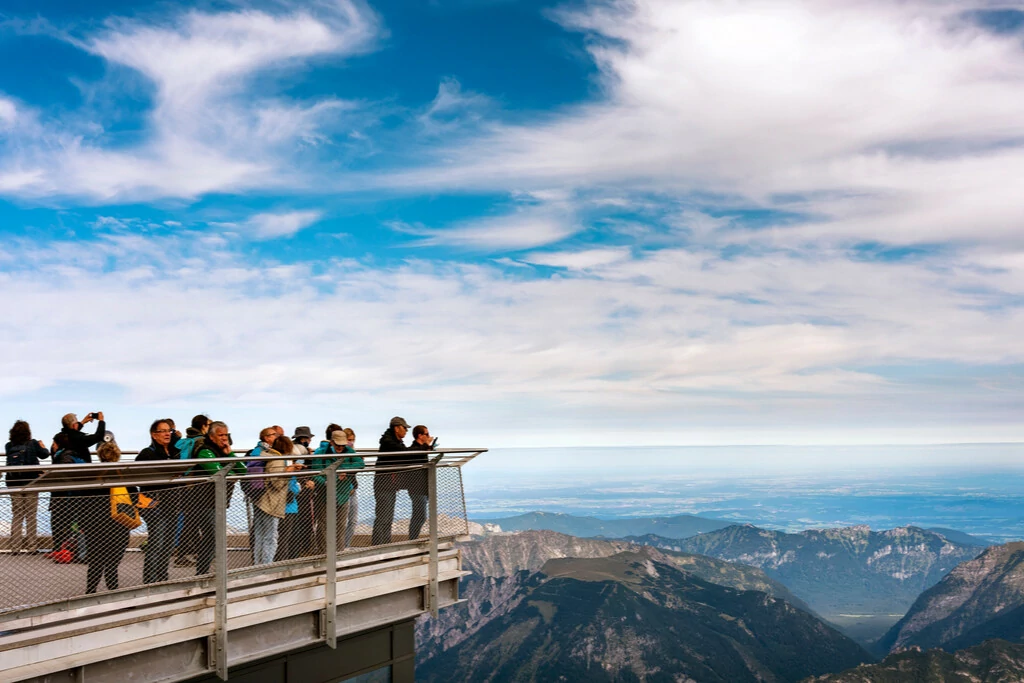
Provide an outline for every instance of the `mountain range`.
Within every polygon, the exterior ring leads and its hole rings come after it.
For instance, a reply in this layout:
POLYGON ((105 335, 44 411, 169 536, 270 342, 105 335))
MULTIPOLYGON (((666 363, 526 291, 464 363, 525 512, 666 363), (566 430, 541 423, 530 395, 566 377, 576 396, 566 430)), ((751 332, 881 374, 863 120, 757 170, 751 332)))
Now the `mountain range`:
MULTIPOLYGON (((673 563, 655 548, 634 547, 605 557, 549 559, 538 571, 518 570, 512 578, 516 589, 498 609, 492 603, 487 611, 496 614, 458 642, 418 660, 417 679, 427 681, 490 681, 527 680, 768 682, 799 681, 807 676, 848 668, 872 659, 859 645, 806 612, 761 591, 739 590, 707 581, 673 563)), ((535 537, 518 533, 519 542, 530 545, 535 537)))
MULTIPOLYGON (((466 601, 442 611, 437 619, 420 621, 417 626, 418 660, 422 662, 468 638, 492 620, 515 608, 537 581, 536 573, 550 560, 560 558, 601 558, 640 548, 634 544, 619 540, 585 539, 549 531, 529 531, 490 535, 484 538, 460 544, 463 560, 463 568, 474 573, 460 581, 460 594, 466 601)), ((811 610, 784 586, 756 568, 724 562, 717 559, 680 553, 659 551, 652 548, 648 551, 660 561, 672 564, 704 580, 739 590, 757 590, 786 601, 806 611, 811 610)))
POLYGON ((890 649, 911 647, 942 648, 950 651, 972 646, 991 638, 1019 641, 1024 640, 1024 542, 989 547, 977 558, 959 565, 917 599, 907 613, 878 643, 881 648, 890 649))
POLYGON ((982 551, 981 547, 956 543, 939 534, 914 527, 905 527, 875 532, 866 526, 806 531, 795 534, 767 530, 747 525, 738 525, 672 542, 670 546, 685 552, 710 556, 763 569, 767 575, 779 581, 823 616, 850 614, 903 614, 922 591, 932 586, 962 561, 972 559, 982 551))
POLYGON ((585 516, 537 511, 510 517, 491 519, 474 519, 478 524, 498 526, 503 531, 550 530, 577 537, 592 537, 619 538, 632 535, 655 534, 663 537, 679 539, 728 527, 731 522, 684 514, 666 517, 636 517, 606 520, 585 516))
POLYGON ((879 664, 865 664, 844 672, 811 678, 805 683, 1019 683, 1024 680, 1024 645, 1010 643, 1000 640, 990 640, 980 645, 953 653, 935 649, 924 651, 918 648, 905 650, 888 656, 879 664))

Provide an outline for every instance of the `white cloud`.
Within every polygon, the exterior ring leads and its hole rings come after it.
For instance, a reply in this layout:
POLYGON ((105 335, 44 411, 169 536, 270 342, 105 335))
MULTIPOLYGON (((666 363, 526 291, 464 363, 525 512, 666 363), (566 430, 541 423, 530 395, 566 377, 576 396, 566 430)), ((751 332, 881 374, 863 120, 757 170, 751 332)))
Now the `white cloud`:
POLYGON ((391 226, 399 231, 421 237, 410 246, 434 246, 443 245, 474 251, 519 251, 557 243, 580 231, 582 227, 565 203, 556 203, 521 207, 507 214, 470 220, 444 228, 425 228, 416 226, 400 225, 391 226))
POLYGON ((696 193, 745 198, 749 204, 800 210, 825 218, 812 232, 817 239, 880 238, 891 242, 1019 240, 1024 171, 1024 49, 1018 36, 985 31, 965 14, 987 4, 970 0, 890 2, 886 0, 745 0, 711 3, 700 0, 626 0, 590 3, 557 15, 566 27, 586 33, 604 92, 592 102, 568 108, 526 124, 500 125, 444 155, 447 162, 388 180, 413 186, 602 188, 618 194, 631 188, 674 196, 696 193))
POLYGON ((106 28, 79 43, 82 48, 145 79, 155 88, 144 141, 126 148, 113 148, 103 136, 102 121, 66 119, 22 133, 9 144, 5 161, 0 164, 0 177, 20 171, 23 182, 5 185, 22 196, 65 195, 101 202, 169 197, 193 198, 208 193, 303 185, 306 179, 295 169, 296 143, 317 144, 324 138, 319 127, 330 118, 333 123, 356 110, 353 104, 331 99, 309 103, 275 99, 263 93, 273 91, 273 68, 280 72, 317 56, 343 57, 368 50, 380 30, 375 15, 355 0, 334 0, 278 14, 243 9, 218 13, 189 10, 155 25, 136 20, 110 20, 106 28))
POLYGON ((492 420, 539 435, 575 429, 580 437, 610 420, 638 434, 670 424, 703 426, 821 428, 825 423, 851 434, 898 425, 918 428, 951 418, 981 438, 989 424, 1015 424, 1024 395, 1019 384, 984 372, 985 367, 1023 362, 1024 312, 1006 304, 1024 295, 1024 261, 978 253, 900 263, 861 262, 842 252, 805 254, 783 253, 726 259, 711 251, 666 250, 612 259, 578 277, 571 272, 546 279, 529 270, 415 260, 385 269, 350 260, 298 265, 257 261, 188 233, 155 239, 113 231, 96 241, 13 242, 5 246, 4 291, 13 292, 11 315, 18 319, 44 309, 48 313, 0 341, 0 368, 16 387, 104 383, 124 392, 122 403, 194 402, 198 395, 224 413, 249 405, 345 406, 344 417, 415 409, 461 430, 492 420), (877 367, 933 366, 944 384, 878 372, 877 367), (75 356, 67 356, 64 339, 80 340, 75 356), (947 363, 979 371, 942 372, 947 363))
POLYGON ((4 128, 13 126, 16 120, 17 114, 17 108, 14 102, 8 98, 0 96, 0 131, 4 128))
POLYGON ((448 78, 441 81, 434 99, 423 113, 418 118, 420 124, 427 134, 436 135, 464 131, 468 127, 481 121, 484 111, 493 108, 492 100, 478 93, 464 91, 458 79, 448 78))
POLYGON ((566 268, 572 270, 589 270, 622 261, 629 258, 630 253, 628 248, 603 248, 569 252, 540 252, 527 255, 522 259, 529 263, 566 268))
POLYGON ((242 228, 252 236, 258 239, 272 239, 291 236, 319 221, 322 217, 322 211, 293 211, 280 213, 263 213, 254 215, 241 224, 242 228))

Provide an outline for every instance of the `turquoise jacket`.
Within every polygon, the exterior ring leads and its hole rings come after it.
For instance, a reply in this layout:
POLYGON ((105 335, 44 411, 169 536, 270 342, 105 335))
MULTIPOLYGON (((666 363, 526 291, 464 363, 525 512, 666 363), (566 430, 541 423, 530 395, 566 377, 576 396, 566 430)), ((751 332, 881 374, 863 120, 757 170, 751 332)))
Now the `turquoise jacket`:
MULTIPOLYGON (((355 487, 355 473, 339 478, 336 491, 337 504, 342 505, 347 503, 355 487)), ((362 469, 365 465, 364 459, 360 456, 349 446, 345 446, 343 453, 348 455, 342 459, 339 469, 362 469)), ((330 466, 337 458, 312 458, 310 470, 321 471, 330 466)), ((324 495, 326 483, 326 477, 322 475, 313 476, 319 495, 324 495)), ((314 451, 314 455, 329 455, 329 443, 324 442, 314 451)))

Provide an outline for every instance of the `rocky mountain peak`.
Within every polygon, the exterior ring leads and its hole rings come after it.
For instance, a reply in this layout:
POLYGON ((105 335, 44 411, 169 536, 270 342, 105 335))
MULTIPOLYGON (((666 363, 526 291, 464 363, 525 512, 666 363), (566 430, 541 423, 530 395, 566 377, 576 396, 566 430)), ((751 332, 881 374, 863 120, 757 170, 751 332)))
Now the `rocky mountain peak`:
MULTIPOLYGON (((963 647, 990 636, 1013 637, 1019 632, 1024 633, 1024 624, 1007 623, 994 630, 985 626, 1016 610, 1024 610, 1024 543, 1018 542, 988 548, 975 558, 956 566, 939 582, 921 595, 901 621, 897 623, 881 642, 885 648, 896 649, 916 644, 925 647, 952 646, 963 647)), ((1002 621, 1013 622, 1014 618, 1007 618, 1002 621)))

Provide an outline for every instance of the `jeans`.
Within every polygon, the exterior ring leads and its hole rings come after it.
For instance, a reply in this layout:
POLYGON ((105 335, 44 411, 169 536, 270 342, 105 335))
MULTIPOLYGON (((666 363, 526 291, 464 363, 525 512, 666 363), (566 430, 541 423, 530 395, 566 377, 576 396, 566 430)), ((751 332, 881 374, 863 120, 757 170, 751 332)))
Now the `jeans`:
POLYGON ((155 583, 169 580, 168 567, 172 550, 178 512, 172 508, 163 508, 158 505, 155 509, 142 511, 147 531, 147 540, 145 550, 143 572, 143 579, 145 583, 155 583))
POLYGON ((37 546, 37 518, 38 492, 20 492, 16 493, 12 491, 10 496, 13 516, 10 537, 11 535, 10 547, 12 551, 17 551, 23 548, 34 551, 37 546), (22 528, 24 524, 26 534, 22 538, 22 528), (21 542, 24 537, 24 544, 21 542))
POLYGON ((253 506, 253 561, 255 565, 269 564, 273 562, 277 547, 277 530, 279 518, 266 513, 257 506, 253 506))

